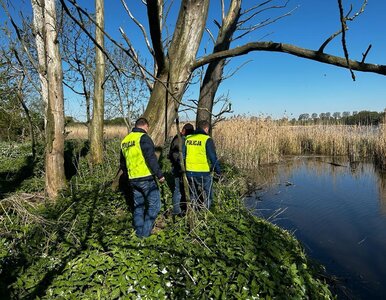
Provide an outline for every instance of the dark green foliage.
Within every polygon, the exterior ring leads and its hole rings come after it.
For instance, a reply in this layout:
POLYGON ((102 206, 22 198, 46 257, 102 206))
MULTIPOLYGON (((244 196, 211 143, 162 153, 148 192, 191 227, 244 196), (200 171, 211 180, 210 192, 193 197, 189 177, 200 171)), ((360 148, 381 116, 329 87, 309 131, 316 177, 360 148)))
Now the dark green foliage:
MULTIPOLYGON (((71 181, 71 189, 55 203, 30 209, 31 214, 41 217, 39 222, 25 224, 20 218, 20 214, 10 211, 9 216, 0 215, 7 230, 1 228, 0 244, 0 298, 23 299, 121 299, 143 298, 148 299, 273 299, 332 299, 328 286, 315 278, 305 254, 293 236, 267 222, 252 216, 243 207, 240 201, 245 185, 240 175, 228 166, 223 167, 225 175, 216 185, 216 204, 211 212, 196 212, 189 216, 195 220, 193 227, 188 226, 188 216, 174 220, 168 216, 168 209, 161 218, 167 226, 147 239, 137 239, 132 228, 132 217, 122 196, 111 189, 107 178, 113 174, 114 167, 103 166, 92 170, 86 169, 87 159, 80 158, 78 165, 78 171, 71 181)), ((171 191, 164 185, 164 202, 169 210, 171 203, 171 191)), ((118 153, 108 148, 111 157, 117 157, 118 153)))
POLYGON ((342 119, 346 125, 378 125, 383 122, 384 117, 385 113, 380 113, 373 111, 360 111, 360 112, 354 115, 343 118, 342 119))
POLYGON ((66 140, 64 147, 64 160, 65 174, 67 179, 71 179, 75 175, 76 175, 79 168, 79 163, 81 158, 85 157, 88 153, 89 149, 89 141, 73 140, 66 140))
POLYGON ((290 123, 293 125, 334 125, 332 124, 341 125, 347 125, 370 126, 377 126, 385 122, 385 112, 367 111, 353 112, 352 114, 346 111, 341 114, 340 112, 334 112, 331 117, 331 113, 322 113, 318 114, 314 113, 311 116, 307 113, 303 113, 299 115, 298 120, 292 119, 290 123))
POLYGON ((125 126, 126 124, 124 118, 120 117, 117 117, 117 118, 106 120, 104 120, 104 124, 107 125, 114 125, 125 126))
POLYGON ((38 153, 40 154, 37 159, 33 160, 30 147, 28 144, 0 143, 0 199, 6 194, 20 189, 28 193, 30 190, 26 184, 26 180, 37 183, 32 176, 38 174, 41 166, 43 165, 42 148, 38 148, 38 153))

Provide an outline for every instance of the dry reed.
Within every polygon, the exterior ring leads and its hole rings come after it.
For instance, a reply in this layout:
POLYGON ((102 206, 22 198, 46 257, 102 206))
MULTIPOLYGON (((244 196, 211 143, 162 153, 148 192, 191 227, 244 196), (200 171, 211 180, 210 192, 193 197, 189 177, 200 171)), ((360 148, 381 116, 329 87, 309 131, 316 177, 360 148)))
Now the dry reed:
POLYGON ((375 148, 375 161, 376 163, 381 169, 386 170, 386 124, 382 125, 384 126, 380 126, 380 128, 375 148))
MULTIPOLYGON (((71 125, 66 127, 66 132, 67 136, 66 139, 87 139, 88 137, 88 128, 86 125, 82 124, 77 124, 75 125, 71 125)), ((104 128, 104 138, 107 139, 119 138, 123 138, 127 135, 129 131, 127 127, 123 125, 105 125, 104 128)))
MULTIPOLYGON (((255 168, 260 165, 278 162, 283 155, 295 155, 310 154, 340 156, 347 156, 350 161, 355 161, 365 158, 374 158, 377 147, 384 147, 385 143, 377 134, 383 130, 368 126, 319 125, 311 126, 299 126, 281 125, 271 120, 255 118, 234 118, 218 124, 214 131, 214 136, 218 153, 224 160, 241 168, 255 168)), ((385 148, 378 148, 379 156, 385 157, 385 148)))
MULTIPOLYGON (((301 126, 291 126, 287 124, 279 124, 271 120, 256 118, 237 117, 226 120, 217 124, 213 131, 216 146, 219 158, 240 168, 254 169, 263 164, 276 163, 285 155, 296 155, 309 154, 339 156, 346 156, 352 162, 367 158, 373 159, 381 168, 386 169, 386 125, 377 128, 370 126, 319 125, 301 126)), ((66 127, 67 139, 87 139, 88 133, 87 126, 79 124, 66 127)), ((129 132, 126 126, 106 125, 104 129, 105 139, 122 138, 129 132)), ((172 126, 169 136, 173 136, 176 132, 176 127, 172 126)), ((179 124, 181 129, 184 124, 179 124)))

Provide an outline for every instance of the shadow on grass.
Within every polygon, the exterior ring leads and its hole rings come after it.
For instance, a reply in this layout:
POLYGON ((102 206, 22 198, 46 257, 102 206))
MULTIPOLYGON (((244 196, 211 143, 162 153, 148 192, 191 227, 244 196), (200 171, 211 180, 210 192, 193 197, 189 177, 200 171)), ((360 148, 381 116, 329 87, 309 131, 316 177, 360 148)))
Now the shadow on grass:
MULTIPOLYGON (((57 236, 55 241, 51 241, 48 253, 48 257, 55 257, 59 260, 53 269, 46 268, 44 259, 39 262, 39 254, 42 249, 36 249, 36 253, 29 253, 29 260, 24 260, 24 265, 9 266, 8 270, 4 270, 10 274, 0 274, 6 277, 12 273, 12 269, 16 269, 19 273, 12 274, 12 281, 8 280, 8 285, 17 284, 17 288, 21 287, 21 291, 10 289, 1 291, 1 299, 11 299, 20 297, 24 299, 39 299, 47 294, 47 290, 58 276, 62 275, 65 269, 67 264, 85 251, 89 251, 90 247, 90 240, 93 240, 99 233, 103 233, 103 226, 110 223, 112 214, 111 209, 112 206, 109 201, 113 194, 104 188, 97 185, 86 191, 78 191, 71 196, 63 200, 63 204, 58 202, 58 207, 53 207, 46 212, 46 218, 55 220, 62 219, 63 223, 56 224, 50 231, 54 232, 57 236), (37 270, 44 273, 40 275, 36 274, 37 283, 30 289, 23 291, 24 282, 22 287, 18 282, 19 278, 24 272, 24 278, 29 272, 34 277, 37 270)), ((35 241, 36 245, 45 244, 50 237, 41 236, 39 241, 35 241)), ((107 250, 107 245, 101 244, 101 246, 107 250)))
MULTIPOLYGON (((24 162, 17 171, 4 171, 0 172, 0 199, 4 199, 5 195, 16 191, 25 180, 29 179, 35 175, 36 168, 44 168, 42 162, 44 159, 44 153, 40 153, 39 157, 35 159, 31 156, 27 156, 24 162)), ((65 175, 68 180, 77 174, 80 158, 85 157, 89 150, 89 145, 88 141, 65 141, 64 158, 64 163, 65 175)), ((43 171, 43 170, 36 170, 38 171, 43 171)), ((15 159, 15 164, 17 163, 15 159)))
MULTIPOLYGON (((100 196, 99 188, 95 188, 92 192, 87 193, 87 196, 92 198, 92 202, 87 205, 87 210, 88 214, 86 215, 87 219, 85 225, 82 239, 79 245, 77 245, 72 242, 68 240, 68 236, 64 230, 61 230, 56 243, 51 251, 52 252, 56 251, 60 246, 63 243, 67 244, 71 247, 73 251, 68 251, 68 254, 61 259, 60 263, 57 267, 52 270, 48 271, 36 286, 24 299, 39 299, 46 294, 47 290, 51 284, 54 279, 61 274, 62 274, 68 262, 70 261, 87 249, 87 243, 91 235, 93 225, 95 218, 95 212, 99 209, 97 206, 97 202, 100 196)), ((82 209, 85 209, 80 205, 76 205, 70 218, 71 220, 75 220, 78 216, 82 215, 82 209)))
POLYGON ((64 166, 66 179, 68 180, 77 174, 79 166, 80 159, 88 154, 90 147, 88 140, 84 141, 80 140, 69 140, 65 142, 64 157, 64 166))
POLYGON ((27 156, 25 159, 25 163, 16 171, 6 171, 0 172, 0 199, 4 198, 5 194, 15 192, 20 185, 23 181, 31 177, 32 177, 35 164, 35 162, 32 156, 27 156))

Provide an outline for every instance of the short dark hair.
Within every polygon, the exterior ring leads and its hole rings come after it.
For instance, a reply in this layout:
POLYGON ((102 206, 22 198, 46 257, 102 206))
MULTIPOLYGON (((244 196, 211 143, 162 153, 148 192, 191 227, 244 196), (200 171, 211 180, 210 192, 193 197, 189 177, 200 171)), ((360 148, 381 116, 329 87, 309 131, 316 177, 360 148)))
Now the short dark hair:
POLYGON ((205 120, 202 120, 198 122, 197 127, 201 129, 205 129, 208 128, 208 129, 210 128, 210 124, 209 122, 205 120))
POLYGON ((149 124, 146 118, 142 117, 138 119, 137 119, 135 123, 135 127, 142 127, 146 125, 149 126, 149 124))
POLYGON ((182 129, 185 130, 185 135, 189 135, 193 133, 194 132, 194 128, 192 124, 190 123, 186 123, 183 127, 182 129))

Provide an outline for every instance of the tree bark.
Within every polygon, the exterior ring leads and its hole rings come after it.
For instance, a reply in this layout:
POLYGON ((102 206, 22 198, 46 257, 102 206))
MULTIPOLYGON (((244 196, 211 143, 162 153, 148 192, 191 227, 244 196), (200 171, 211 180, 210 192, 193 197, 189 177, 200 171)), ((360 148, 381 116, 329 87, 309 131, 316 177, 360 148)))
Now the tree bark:
MULTIPOLYGON (((91 161, 94 165, 103 163, 103 147, 104 115, 104 92, 105 70, 105 58, 103 52, 99 47, 95 47, 96 55, 96 63, 93 106, 93 115, 90 128, 90 141, 91 161)), ((104 0, 96 0, 96 41, 104 50, 104 0)))
POLYGON ((33 11, 33 32, 35 37, 35 41, 37 52, 39 67, 38 72, 40 81, 41 89, 40 93, 45 107, 45 112, 44 117, 46 126, 46 121, 48 102, 48 84, 46 76, 47 72, 46 59, 45 40, 44 19, 44 11, 43 13, 44 5, 44 0, 31 0, 31 3, 33 11))
POLYGON ((352 60, 350 60, 348 65, 346 58, 339 57, 318 51, 302 48, 289 44, 273 42, 253 42, 231 49, 222 51, 208 55, 197 60, 192 67, 195 69, 214 61, 221 59, 244 55, 252 51, 264 51, 285 53, 304 58, 348 69, 350 66, 352 70, 375 73, 383 75, 386 75, 386 65, 371 64, 352 60))
MULTIPOLYGON (((208 65, 200 91, 196 119, 196 124, 203 120, 208 121, 211 125, 214 99, 219 86, 222 80, 224 67, 225 63, 225 59, 221 59, 219 60, 213 61, 208 65)), ((237 23, 240 16, 241 4, 241 0, 233 0, 230 5, 230 7, 227 15, 224 19, 220 28, 214 48, 213 53, 223 51, 229 49, 232 37, 237 28, 237 23)))
MULTIPOLYGON (((162 70, 158 69, 158 75, 146 109, 144 115, 148 120, 150 124, 149 133, 151 135, 156 146, 161 146, 176 116, 182 97, 189 82, 192 70, 192 64, 194 63, 201 40, 207 17, 209 0, 186 0, 182 1, 176 26, 173 37, 164 66, 162 70)), ((158 61, 164 61, 160 57, 158 61)), ((156 56, 160 53, 156 53, 156 56)))
POLYGON ((46 52, 45 55, 47 71, 48 93, 48 100, 46 120, 46 144, 45 167, 46 192, 49 198, 53 199, 57 197, 61 189, 65 188, 66 182, 64 168, 64 108, 63 87, 62 83, 63 77, 61 61, 57 39, 56 17, 55 0, 44 0, 44 7, 43 14, 44 24, 45 48, 46 52))

